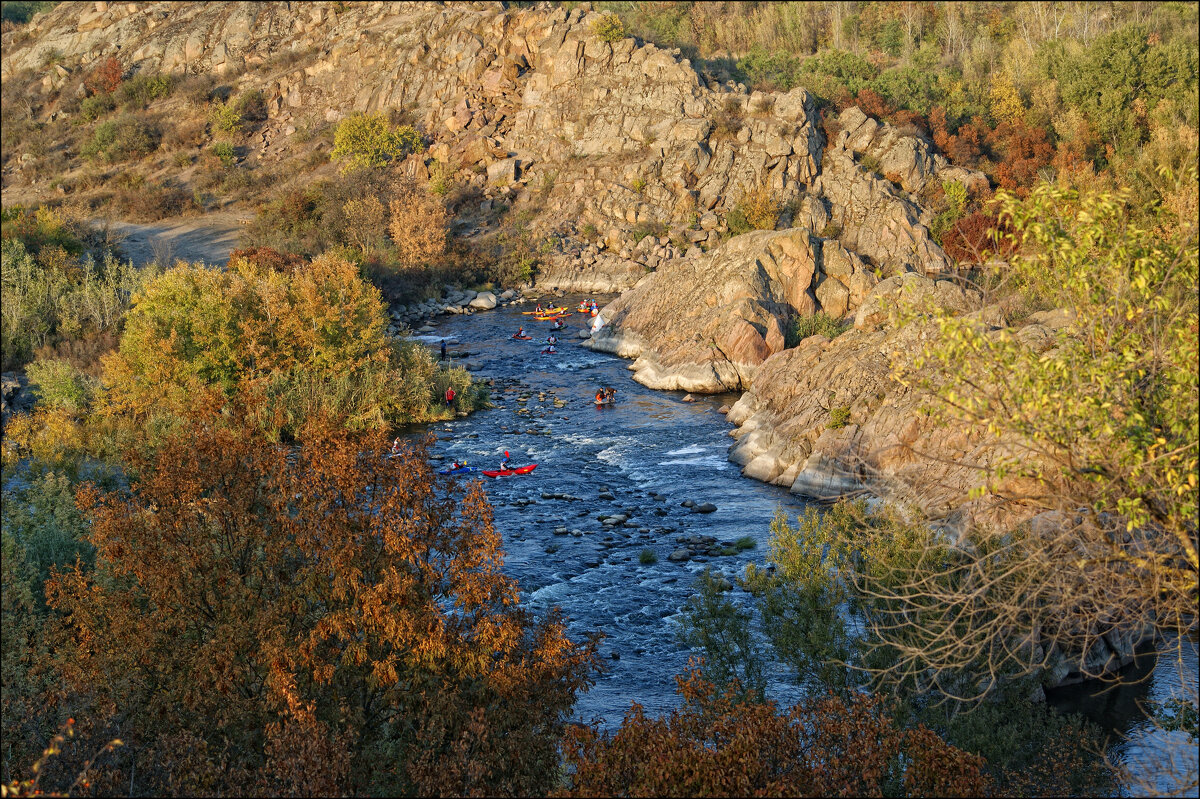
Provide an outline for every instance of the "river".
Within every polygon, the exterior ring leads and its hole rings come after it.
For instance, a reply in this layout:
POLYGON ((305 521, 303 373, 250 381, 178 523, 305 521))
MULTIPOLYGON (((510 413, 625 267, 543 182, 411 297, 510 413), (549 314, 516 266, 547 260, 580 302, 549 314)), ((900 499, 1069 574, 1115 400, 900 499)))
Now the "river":
MULTIPOLYGON (((730 426, 717 409, 736 400, 738 395, 699 396, 685 402, 683 392, 652 391, 630 380, 629 361, 584 349, 577 334, 592 321, 579 314, 568 317, 555 355, 542 355, 550 325, 521 314, 525 304, 472 315, 439 317, 437 334, 419 337, 433 345, 450 338, 450 352, 465 352, 477 378, 493 380, 492 408, 453 422, 428 426, 435 435, 434 458, 493 468, 508 450, 514 465, 539 464, 530 475, 487 480, 485 487, 495 510, 495 526, 504 538, 506 571, 520 582, 523 602, 539 611, 558 605, 569 618, 569 633, 578 638, 595 629, 606 635, 601 650, 606 669, 575 707, 578 717, 615 727, 635 700, 653 717, 677 706, 674 676, 686 668, 690 652, 676 641, 680 617, 698 572, 710 567, 733 581, 750 562, 765 562, 771 518, 781 510, 794 520, 806 503, 784 489, 743 477, 727 457, 730 426), (688 536, 711 536, 726 543, 748 535, 757 545, 731 556, 698 557, 678 564, 667 559, 688 536), (615 386, 618 402, 614 407, 596 408, 593 397, 601 386, 615 386), (717 510, 704 515, 682 505, 687 501, 715 504, 717 510), (596 517, 624 513, 629 520, 608 528, 596 517), (521 324, 534 340, 510 339, 521 324), (641 564, 642 551, 653 551, 658 562, 641 564)), ((1149 659, 1139 665, 1150 679, 1122 690, 1120 702, 1093 699, 1078 689, 1060 701, 1071 710, 1087 710, 1096 721, 1129 738, 1113 745, 1110 753, 1152 786, 1162 783, 1166 747, 1178 740, 1153 729, 1135 709, 1137 699, 1161 698, 1179 685, 1179 669, 1149 659)), ((1195 695, 1197 651, 1192 640, 1184 672, 1195 695)), ((795 691, 776 679, 769 688, 775 699, 795 702, 795 691)), ((573 309, 581 297, 568 296, 559 302, 573 309)), ((1195 770, 1196 753, 1180 753, 1195 770)), ((744 601, 748 596, 735 587, 731 595, 744 601)))

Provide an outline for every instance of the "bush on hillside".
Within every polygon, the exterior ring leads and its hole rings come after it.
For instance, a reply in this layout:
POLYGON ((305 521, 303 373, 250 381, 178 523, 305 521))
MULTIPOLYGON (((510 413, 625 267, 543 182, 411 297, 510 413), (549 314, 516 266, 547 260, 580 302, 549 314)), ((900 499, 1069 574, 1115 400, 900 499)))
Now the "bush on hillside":
POLYGON ((424 151, 424 143, 413 126, 405 125, 394 128, 383 113, 364 114, 358 113, 350 116, 340 122, 334 133, 334 147, 330 155, 332 161, 343 161, 342 172, 382 166, 405 157, 410 153, 424 151))
POLYGON ((616 14, 606 13, 592 23, 592 31, 595 36, 602 41, 609 43, 615 43, 625 38, 627 34, 624 24, 616 14))
POLYGON ((80 153, 86 159, 102 160, 111 163, 142 159, 158 148, 161 137, 159 129, 152 123, 136 116, 128 115, 115 120, 104 122, 97 126, 90 141, 85 144, 80 153))

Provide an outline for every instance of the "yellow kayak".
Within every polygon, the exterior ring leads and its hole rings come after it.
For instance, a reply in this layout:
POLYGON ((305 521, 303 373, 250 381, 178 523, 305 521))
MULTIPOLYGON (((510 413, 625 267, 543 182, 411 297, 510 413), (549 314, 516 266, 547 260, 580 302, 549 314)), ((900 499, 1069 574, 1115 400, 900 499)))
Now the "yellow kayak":
POLYGON ((551 316, 561 314, 565 312, 569 312, 567 307, 544 309, 541 311, 537 311, 521 312, 526 315, 551 316))

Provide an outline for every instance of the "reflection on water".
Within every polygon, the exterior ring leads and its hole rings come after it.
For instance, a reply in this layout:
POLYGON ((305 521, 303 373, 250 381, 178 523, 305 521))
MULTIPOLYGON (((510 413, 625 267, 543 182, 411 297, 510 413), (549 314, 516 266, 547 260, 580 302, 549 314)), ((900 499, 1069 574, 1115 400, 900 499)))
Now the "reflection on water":
POLYGON ((1126 792, 1133 796, 1166 796, 1176 785, 1196 785, 1198 764, 1196 747, 1183 732, 1165 732, 1146 717, 1150 704, 1183 697, 1195 704, 1197 693, 1197 637, 1193 634, 1181 638, 1173 636, 1162 644, 1161 655, 1144 654, 1122 672, 1120 684, 1081 684, 1057 690, 1048 699, 1059 711, 1083 714, 1111 735, 1109 757, 1129 772, 1133 779, 1126 792))
MULTIPOLYGON (((780 507, 793 519, 806 504, 781 488, 745 478, 726 458, 730 427, 717 408, 737 401, 736 393, 683 401, 683 392, 652 392, 631 380, 627 361, 583 349, 576 335, 591 319, 575 314, 561 333, 558 357, 539 355, 547 333, 511 308, 486 313, 442 318, 439 334, 425 337, 436 349, 444 336, 460 342, 450 348, 467 350, 480 378, 494 378, 493 408, 452 423, 430 426, 438 436, 434 455, 489 467, 510 450, 515 464, 538 462, 533 474, 485 482, 506 551, 506 570, 520 581, 524 601, 536 608, 562 607, 574 638, 596 629, 607 636, 601 650, 608 669, 577 705, 578 716, 616 726, 635 699, 653 716, 677 706, 673 676, 685 668, 689 653, 675 641, 679 612, 691 594, 695 575, 709 566, 731 578, 742 573, 747 563, 764 561, 771 519, 780 507), (681 564, 668 561, 679 537, 697 534, 728 541, 749 535, 758 546, 729 557, 701 557, 681 564), (603 385, 617 388, 617 405, 596 409, 593 395, 603 385), (681 505, 686 500, 717 505, 717 512, 700 515, 681 505), (597 517, 621 513, 630 517, 622 524, 606 525, 597 517), (523 323, 534 341, 514 341, 509 336, 523 323), (644 548, 655 552, 657 563, 643 565, 638 557, 644 548)), ((1165 787, 1165 749, 1175 738, 1150 728, 1138 708, 1138 700, 1169 698, 1183 680, 1196 695, 1196 646, 1193 638, 1183 670, 1143 657, 1135 667, 1148 677, 1139 685, 1092 696, 1094 689, 1076 687, 1059 692, 1051 701, 1061 709, 1083 711, 1107 729, 1121 731, 1129 740, 1115 743, 1112 754, 1143 779, 1165 787)), ((780 701, 795 701, 795 690, 775 683, 780 701)), ((747 596, 735 588, 733 599, 745 602, 747 596)))

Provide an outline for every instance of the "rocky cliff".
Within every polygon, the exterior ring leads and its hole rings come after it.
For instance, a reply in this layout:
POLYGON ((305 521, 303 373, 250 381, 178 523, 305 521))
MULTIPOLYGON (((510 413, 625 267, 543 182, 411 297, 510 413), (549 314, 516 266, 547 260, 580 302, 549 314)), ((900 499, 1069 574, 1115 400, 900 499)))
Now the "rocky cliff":
MULTIPOLYGON (((984 508, 967 503, 967 492, 978 483, 979 470, 1008 452, 977 429, 936 424, 924 408, 927 398, 892 379, 893 366, 920 352, 925 341, 936 334, 936 327, 914 323, 898 327, 888 321, 897 306, 928 303, 1000 322, 996 308, 977 309, 979 296, 948 281, 905 273, 877 284, 859 307, 854 328, 832 340, 816 335, 766 360, 759 369, 753 385, 729 411, 727 419, 736 426, 730 459, 742 466, 744 475, 788 487, 792 492, 827 501, 864 494, 883 495, 917 505, 931 517, 942 518, 966 511, 984 513, 984 508)), ((1070 321, 1060 312, 1034 313, 1017 331, 1018 338, 1040 351, 1051 347, 1055 331, 1070 321)))
POLYGON ((929 238, 918 207, 854 164, 855 145, 894 151, 887 162, 904 173, 908 188, 949 169, 919 140, 861 122, 854 137, 831 148, 833 164, 825 166, 824 141, 811 99, 802 88, 786 93, 747 92, 741 85, 708 83, 680 54, 627 38, 608 44, 591 31, 599 15, 582 5, 571 11, 559 7, 507 8, 498 3, 356 3, 352 4, 67 2, 36 18, 27 31, 6 33, 0 74, 6 82, 27 71, 44 72, 42 84, 47 91, 114 54, 137 73, 220 74, 239 90, 259 88, 266 98, 269 118, 257 136, 255 157, 268 162, 288 159, 298 127, 338 120, 355 111, 403 110, 432 144, 424 157, 449 165, 457 181, 480 188, 487 202, 535 204, 534 227, 558 241, 540 278, 549 288, 623 290, 663 263, 713 248, 726 234, 725 215, 748 190, 765 186, 784 209, 783 227, 796 218, 820 234, 833 221, 843 245, 876 267, 937 272, 947 267, 945 255, 929 238), (656 235, 628 235, 640 228, 656 235))

